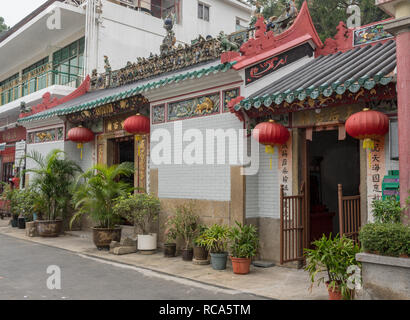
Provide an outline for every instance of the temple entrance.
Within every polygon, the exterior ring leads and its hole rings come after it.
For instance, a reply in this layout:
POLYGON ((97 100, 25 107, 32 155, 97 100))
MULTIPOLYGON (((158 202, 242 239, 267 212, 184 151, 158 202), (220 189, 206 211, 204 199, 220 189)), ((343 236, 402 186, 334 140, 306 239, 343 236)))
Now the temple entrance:
MULTIPOLYGON (((119 138, 110 139, 111 149, 112 147, 113 160, 113 164, 120 164, 125 162, 129 162, 134 163, 135 161, 134 140, 134 136, 127 136, 119 138)), ((131 186, 134 186, 134 180, 135 178, 134 175, 129 177, 121 177, 122 181, 130 183, 131 186)))
POLYGON ((330 130, 328 131, 317 131, 312 133, 312 141, 307 141, 307 161, 309 196, 308 212, 310 229, 309 235, 310 239, 309 243, 331 233, 335 235, 340 232, 338 200, 338 184, 343 185, 343 196, 355 196, 359 194, 360 174, 360 166, 359 141, 347 135, 344 140, 338 140, 338 130, 330 130))

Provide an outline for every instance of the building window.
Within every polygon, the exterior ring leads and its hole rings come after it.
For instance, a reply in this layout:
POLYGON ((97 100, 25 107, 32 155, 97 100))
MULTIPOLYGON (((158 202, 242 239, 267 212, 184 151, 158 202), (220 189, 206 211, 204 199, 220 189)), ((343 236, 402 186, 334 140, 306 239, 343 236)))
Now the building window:
POLYGON ((47 75, 47 65, 49 61, 49 57, 46 57, 33 64, 23 70, 23 78, 22 89, 22 96, 24 96, 45 88, 47 83, 46 79, 47 75))
POLYGON ((390 122, 389 142, 390 159, 393 160, 399 160, 398 141, 398 123, 397 119, 391 119, 390 122))
POLYGON ((236 31, 240 31, 247 30, 247 25, 248 23, 246 21, 239 18, 236 18, 236 31))
POLYGON ((1 105, 6 104, 10 102, 19 98, 20 96, 20 86, 18 85, 19 75, 18 73, 0 82, 1 105))
MULTIPOLYGON (((176 20, 176 24, 180 22, 180 0, 151 0, 151 5, 150 3, 151 10, 151 14, 155 17, 162 19, 166 18, 169 14, 174 15, 176 20)), ((141 0, 141 8, 145 8, 149 3, 147 1, 141 0)))
POLYGON ((54 77, 53 82, 54 84, 65 85, 69 84, 74 81, 78 81, 79 77, 81 77, 83 72, 84 62, 84 51, 85 39, 84 37, 76 41, 57 51, 53 55, 53 63, 54 77))
POLYGON ((207 21, 209 21, 210 13, 210 7, 202 3, 198 3, 198 18, 207 21))

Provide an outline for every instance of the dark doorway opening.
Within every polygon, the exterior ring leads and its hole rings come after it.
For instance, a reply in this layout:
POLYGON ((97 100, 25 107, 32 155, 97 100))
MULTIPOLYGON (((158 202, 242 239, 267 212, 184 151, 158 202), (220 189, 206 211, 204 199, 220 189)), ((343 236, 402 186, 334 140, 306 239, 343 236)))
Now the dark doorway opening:
MULTIPOLYGON (((136 163, 135 162, 134 139, 133 135, 129 137, 123 137, 110 140, 113 150, 113 164, 120 164, 126 162, 136 163)), ((120 180, 127 183, 132 187, 134 187, 134 183, 135 175, 127 177, 125 176, 121 176, 120 180)), ((132 223, 121 217, 121 225, 132 225, 132 223)))
POLYGON ((310 221, 310 242, 329 234, 336 235, 339 231, 338 206, 338 184, 343 184, 343 195, 359 195, 360 173, 359 141, 348 136, 343 140, 338 140, 338 131, 334 130, 325 131, 313 132, 312 141, 308 143, 308 164, 310 207, 308 213, 310 221))

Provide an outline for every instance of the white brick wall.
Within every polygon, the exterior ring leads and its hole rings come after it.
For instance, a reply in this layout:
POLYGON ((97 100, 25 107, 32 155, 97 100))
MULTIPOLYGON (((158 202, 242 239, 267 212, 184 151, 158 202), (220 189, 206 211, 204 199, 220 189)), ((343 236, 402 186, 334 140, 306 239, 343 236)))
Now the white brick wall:
MULTIPOLYGON (((165 165, 157 165, 151 162, 151 168, 158 168, 158 193, 160 198, 172 198, 201 199, 221 201, 229 201, 231 189, 230 178, 230 165, 228 161, 221 165, 216 164, 216 157, 214 166, 205 164, 206 154, 204 149, 204 165, 179 165, 175 164, 165 165)), ((227 113, 217 115, 201 117, 179 121, 182 125, 183 132, 189 129, 200 129, 204 138, 204 148, 205 146, 205 129, 235 129, 238 134, 238 129, 243 129, 243 124, 233 114, 227 113)), ((152 125, 152 132, 159 128, 168 129, 173 140, 174 131, 174 122, 169 122, 164 124, 152 125)), ((151 141, 151 156, 153 149, 158 142, 151 141)), ((190 142, 184 142, 181 148, 185 148, 190 142)), ((227 147, 224 154, 229 158, 229 152, 227 147)), ((181 152, 181 150, 176 150, 176 152, 181 152)))
POLYGON ((259 150, 260 156, 259 171, 257 175, 246 177, 246 218, 257 217, 261 217, 280 218, 279 174, 278 165, 278 154, 276 146, 272 159, 272 171, 270 168, 270 159, 271 155, 265 153, 265 148, 261 147, 259 150))

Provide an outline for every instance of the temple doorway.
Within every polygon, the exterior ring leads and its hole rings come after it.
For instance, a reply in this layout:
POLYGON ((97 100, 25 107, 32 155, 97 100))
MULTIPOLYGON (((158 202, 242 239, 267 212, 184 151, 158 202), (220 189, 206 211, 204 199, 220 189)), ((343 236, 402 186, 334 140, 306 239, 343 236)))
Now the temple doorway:
POLYGON ((308 164, 307 168, 308 172, 309 202, 308 211, 310 230, 310 243, 315 240, 321 238, 323 234, 328 235, 336 235, 339 231, 338 202, 338 184, 343 185, 343 192, 345 196, 354 195, 359 195, 360 173, 360 164, 359 141, 347 135, 344 140, 339 140, 339 134, 337 130, 330 130, 328 131, 317 131, 312 133, 312 140, 307 143, 308 164))
MULTIPOLYGON (((110 139, 111 144, 113 153, 113 164, 120 164, 126 162, 136 163, 135 162, 134 137, 134 136, 125 136, 120 138, 110 139)), ((134 175, 129 177, 123 177, 120 179, 131 184, 131 186, 134 186, 134 181, 135 177, 134 175)))

